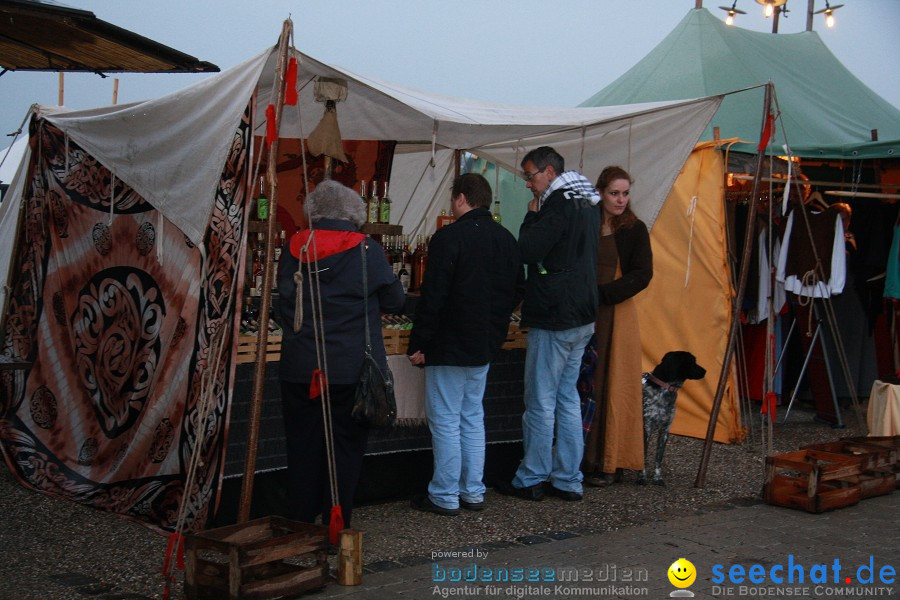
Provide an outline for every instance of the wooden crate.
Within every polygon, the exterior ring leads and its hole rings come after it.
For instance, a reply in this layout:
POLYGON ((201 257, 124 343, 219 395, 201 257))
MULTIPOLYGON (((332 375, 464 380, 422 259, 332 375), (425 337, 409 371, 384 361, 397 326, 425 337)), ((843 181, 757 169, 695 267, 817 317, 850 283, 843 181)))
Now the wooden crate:
POLYGON ((900 489, 900 436, 865 436, 861 437, 854 437, 844 438, 844 441, 859 443, 875 446, 886 450, 889 454, 889 456, 893 463, 890 469, 893 473, 895 478, 895 487, 900 489))
POLYGON ((405 329, 389 329, 383 328, 382 332, 386 354, 391 355, 406 354, 409 342, 411 330, 405 329))
POLYGON ((185 536, 185 596, 191 600, 203 598, 222 599, 263 599, 294 595, 324 587, 328 583, 329 569, 327 558, 327 528, 293 521, 276 516, 269 516, 240 524, 223 527, 185 536))
POLYGON ((510 322, 506 340, 503 347, 505 349, 527 348, 527 328, 521 328, 518 322, 510 322))
MULTIPOLYGON (((240 334, 238 337, 238 346, 236 364, 256 363, 257 335, 253 334, 240 334)), ((282 335, 268 335, 266 345, 266 362, 270 362, 279 361, 282 341, 282 335)))
POLYGON ((808 512, 817 513, 853 505, 861 500, 861 490, 859 485, 850 480, 863 474, 862 459, 858 457, 816 450, 800 450, 766 458, 767 472, 764 494, 767 503, 775 505, 801 509, 808 512))
POLYGON ((884 446, 848 438, 832 442, 805 445, 800 449, 816 450, 860 457, 863 470, 872 470, 892 467, 897 461, 897 457, 900 450, 884 446))

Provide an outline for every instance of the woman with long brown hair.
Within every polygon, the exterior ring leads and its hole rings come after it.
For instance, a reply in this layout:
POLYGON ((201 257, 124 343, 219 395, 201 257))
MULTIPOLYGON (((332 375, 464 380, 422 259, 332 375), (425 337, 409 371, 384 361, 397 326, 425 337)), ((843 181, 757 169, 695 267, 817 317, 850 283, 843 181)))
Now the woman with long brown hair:
POLYGON ((631 176, 622 167, 610 166, 602 171, 596 184, 601 196, 600 208, 602 212, 597 267, 597 279, 599 303, 595 327, 595 347, 597 358, 593 381, 596 409, 586 442, 582 467, 589 485, 599 486, 621 481, 622 469, 639 470, 643 468, 643 441, 641 375, 642 371, 640 335, 634 296, 648 285, 652 277, 652 256, 648 228, 630 209, 631 176))

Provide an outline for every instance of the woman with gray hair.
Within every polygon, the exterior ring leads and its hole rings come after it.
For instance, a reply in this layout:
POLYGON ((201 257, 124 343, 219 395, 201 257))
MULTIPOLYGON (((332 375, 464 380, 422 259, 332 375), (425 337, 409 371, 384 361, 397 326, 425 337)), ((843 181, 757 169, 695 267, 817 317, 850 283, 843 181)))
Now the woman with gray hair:
POLYGON ((365 317, 369 320, 373 357, 386 369, 380 312, 400 313, 406 297, 380 245, 358 231, 365 220, 365 208, 357 193, 338 182, 326 179, 305 200, 305 208, 312 227, 295 233, 280 260, 278 277, 279 313, 284 332, 279 369, 284 423, 287 443, 289 518, 313 524, 320 513, 324 525, 329 525, 331 505, 340 504, 345 526, 350 526, 353 499, 361 470, 369 430, 352 420, 351 411, 365 350, 365 317), (339 498, 331 499, 321 396, 310 396, 314 371, 326 366, 339 498), (365 243, 368 288, 368 314, 364 310, 362 256, 359 245, 365 243), (323 326, 317 332, 313 322, 314 306, 319 296, 321 300, 323 326), (294 327, 298 298, 302 309, 300 328, 295 332, 294 327), (320 349, 324 347, 324 365, 317 359, 317 342, 320 349), (299 291, 295 280, 297 272, 303 276, 299 291))

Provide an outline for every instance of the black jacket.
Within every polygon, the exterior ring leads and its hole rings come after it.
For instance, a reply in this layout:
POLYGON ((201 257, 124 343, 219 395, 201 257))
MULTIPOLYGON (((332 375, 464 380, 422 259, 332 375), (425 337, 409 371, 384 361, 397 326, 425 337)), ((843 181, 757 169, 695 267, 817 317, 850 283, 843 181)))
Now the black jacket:
POLYGON ((517 287, 524 279, 515 238, 509 231, 493 221, 490 210, 476 207, 433 234, 428 249, 428 261, 407 352, 409 356, 422 350, 427 365, 476 366, 487 364, 495 357, 506 337, 511 313, 518 301, 517 287))
POLYGON ((647 287, 653 275, 652 255, 649 234, 645 224, 638 219, 631 227, 621 228, 613 234, 622 272, 622 277, 605 284, 598 285, 599 304, 604 305, 612 305, 617 304, 635 295, 647 287))
MULTIPOLYGON (((358 233, 349 221, 321 220, 316 225, 316 246, 318 250, 318 273, 323 309, 325 342, 329 383, 350 384, 358 382, 365 348, 365 330, 361 251, 359 245, 364 238, 367 242, 368 312, 373 356, 383 368, 387 368, 380 313, 397 313, 402 310, 405 298, 401 285, 387 261, 383 249, 377 242, 358 233)), ((309 382, 317 363, 314 334, 311 283, 315 275, 310 264, 304 263, 301 270, 303 277, 303 322, 298 334, 293 331, 296 290, 294 279, 298 266, 299 249, 308 234, 308 230, 303 230, 294 236, 280 258, 278 275, 279 313, 283 334, 279 374, 282 381, 309 382)))
POLYGON ((559 331, 594 323, 597 303, 596 270, 600 223, 600 211, 584 197, 569 188, 561 188, 551 193, 538 212, 531 211, 527 213, 521 226, 518 240, 522 261, 529 265, 528 276, 522 310, 522 326, 559 331))

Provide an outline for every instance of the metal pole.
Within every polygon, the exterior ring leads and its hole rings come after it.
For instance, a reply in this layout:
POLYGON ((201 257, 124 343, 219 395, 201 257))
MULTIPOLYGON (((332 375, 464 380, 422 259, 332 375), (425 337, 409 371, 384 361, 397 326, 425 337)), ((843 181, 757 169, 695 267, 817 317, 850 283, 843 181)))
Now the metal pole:
MULTIPOLYGON (((273 276, 273 260, 277 205, 277 180, 276 165, 278 149, 278 136, 268 147, 267 168, 269 211, 267 227, 266 252, 259 318, 259 330, 257 334, 256 358, 248 428, 247 444, 238 520, 238 524, 249 520, 255 471, 255 466, 258 446, 259 428, 265 379, 266 354, 270 308, 271 291, 273 276)), ((284 100, 285 74, 292 31, 292 22, 289 18, 284 23, 279 45, 279 56, 277 68, 278 78, 276 83, 275 104, 276 133, 280 125, 284 100)))
POLYGON ((806 31, 809 32, 813 31, 813 26, 814 10, 815 0, 808 0, 807 16, 806 25, 806 31))
MULTIPOLYGON (((740 325, 741 306, 747 281, 754 237, 754 227, 757 209, 757 198, 765 151, 765 147, 761 147, 758 151, 746 231, 744 242, 741 266, 736 295, 732 305, 732 316, 726 350, 710 415, 706 438, 694 487, 704 487, 706 473, 718 415, 723 397, 732 359, 737 331, 740 325)), ((762 143, 767 125, 771 105, 773 84, 769 82, 765 87, 763 120, 760 136, 760 143, 762 143)))

